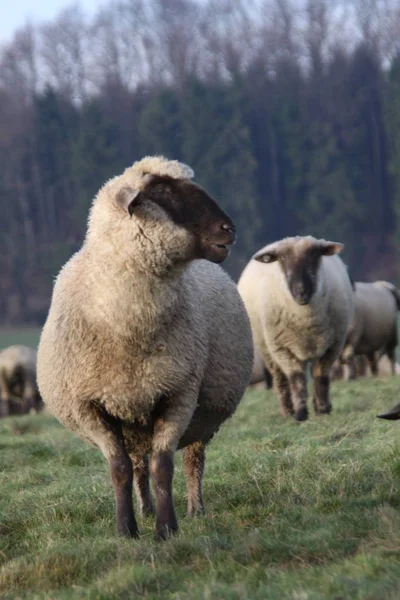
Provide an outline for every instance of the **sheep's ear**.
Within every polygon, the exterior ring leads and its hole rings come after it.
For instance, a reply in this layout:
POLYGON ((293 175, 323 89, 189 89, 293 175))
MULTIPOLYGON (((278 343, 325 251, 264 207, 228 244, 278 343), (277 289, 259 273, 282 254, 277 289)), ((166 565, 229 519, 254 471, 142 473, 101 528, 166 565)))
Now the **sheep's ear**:
POLYGON ((116 197, 117 204, 132 216, 135 207, 139 204, 140 200, 140 196, 141 192, 132 188, 128 187, 123 187, 118 193, 116 197))
POLYGON ((392 420, 396 420, 400 419, 400 404, 398 404, 390 410, 387 412, 376 416, 379 418, 387 419, 392 420))
POLYGON ((261 250, 254 254, 253 259, 263 263, 270 263, 274 262, 278 260, 278 257, 276 249, 271 249, 265 248, 261 250))
POLYGON ((320 243, 319 241, 319 246, 321 253, 321 255, 325 255, 328 256, 340 253, 343 249, 344 245, 340 243, 329 241, 321 241, 320 243))

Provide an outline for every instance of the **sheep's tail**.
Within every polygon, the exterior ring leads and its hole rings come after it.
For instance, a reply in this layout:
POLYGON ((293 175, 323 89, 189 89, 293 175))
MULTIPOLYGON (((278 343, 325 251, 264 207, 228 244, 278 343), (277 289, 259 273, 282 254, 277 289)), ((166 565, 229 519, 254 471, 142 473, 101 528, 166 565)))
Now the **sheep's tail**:
POLYGON ((397 309, 400 310, 400 293, 397 289, 392 283, 385 281, 377 281, 375 283, 389 290, 392 294, 396 302, 397 309))

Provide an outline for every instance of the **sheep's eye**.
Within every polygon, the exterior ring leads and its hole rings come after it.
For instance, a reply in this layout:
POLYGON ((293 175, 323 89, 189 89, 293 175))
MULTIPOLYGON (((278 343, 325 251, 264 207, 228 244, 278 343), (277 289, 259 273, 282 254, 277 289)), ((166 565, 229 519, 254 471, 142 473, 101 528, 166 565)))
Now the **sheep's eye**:
POLYGON ((165 186, 161 184, 153 187, 151 191, 151 195, 158 196, 163 194, 165 190, 165 186))

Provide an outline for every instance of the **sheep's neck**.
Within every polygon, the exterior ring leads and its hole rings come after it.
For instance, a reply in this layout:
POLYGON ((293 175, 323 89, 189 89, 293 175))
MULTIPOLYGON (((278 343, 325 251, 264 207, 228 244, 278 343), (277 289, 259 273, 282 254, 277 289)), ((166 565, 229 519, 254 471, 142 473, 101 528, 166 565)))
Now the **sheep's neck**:
POLYGON ((139 270, 134 270, 130 267, 125 269, 105 268, 94 273, 91 278, 92 316, 97 320, 109 325, 115 335, 123 337, 147 337, 151 335, 156 335, 159 329, 167 326, 173 319, 176 313, 179 299, 180 279, 180 272, 172 276, 161 278, 139 270))

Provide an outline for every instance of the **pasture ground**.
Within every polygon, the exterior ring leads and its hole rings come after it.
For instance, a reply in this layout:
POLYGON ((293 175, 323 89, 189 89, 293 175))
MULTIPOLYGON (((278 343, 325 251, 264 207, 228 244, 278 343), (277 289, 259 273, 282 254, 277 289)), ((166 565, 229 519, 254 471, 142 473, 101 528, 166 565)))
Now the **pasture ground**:
POLYGON ((400 378, 333 383, 333 415, 315 418, 301 424, 280 418, 276 398, 264 390, 249 391, 231 422, 225 424, 208 448, 204 490, 207 516, 194 520, 186 517, 185 488, 180 456, 178 452, 174 489, 180 534, 164 543, 154 542, 152 518, 140 523, 140 540, 125 540, 114 535, 114 501, 106 464, 99 452, 74 437, 49 415, 14 417, 0 420, 0 595, 1 599, 33 598, 106 600, 136 598, 186 600, 220 599, 233 600, 309 600, 398 599, 400 594, 400 423, 378 420, 375 415, 399 400, 400 378))

